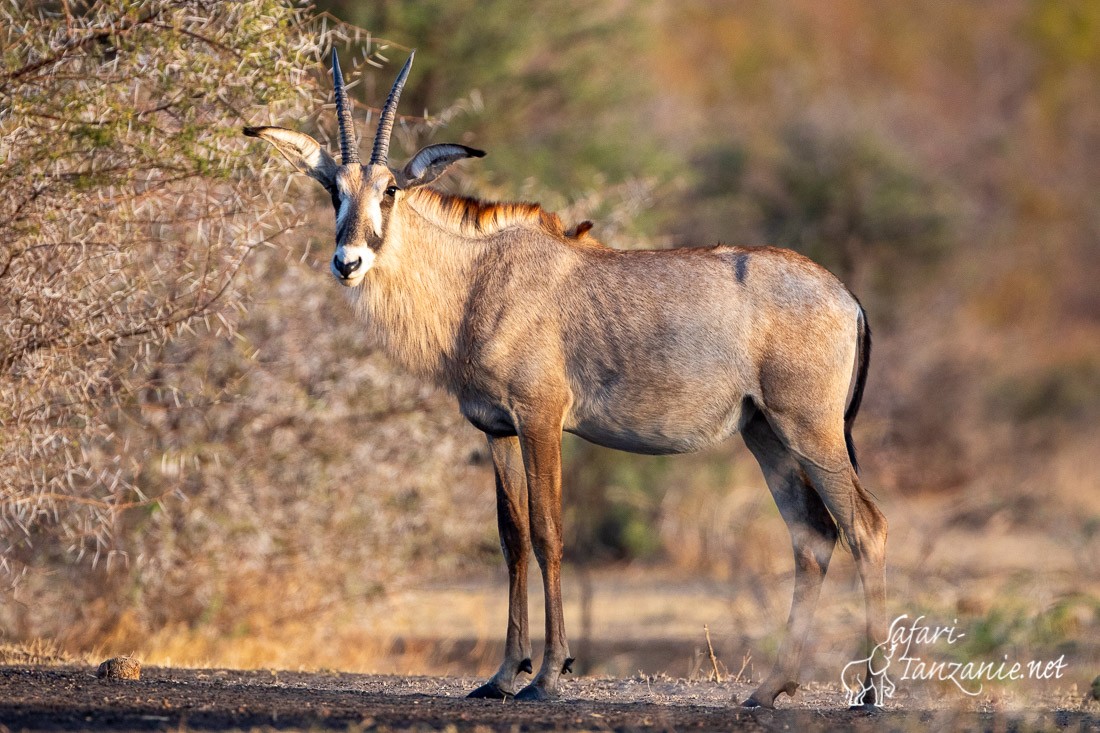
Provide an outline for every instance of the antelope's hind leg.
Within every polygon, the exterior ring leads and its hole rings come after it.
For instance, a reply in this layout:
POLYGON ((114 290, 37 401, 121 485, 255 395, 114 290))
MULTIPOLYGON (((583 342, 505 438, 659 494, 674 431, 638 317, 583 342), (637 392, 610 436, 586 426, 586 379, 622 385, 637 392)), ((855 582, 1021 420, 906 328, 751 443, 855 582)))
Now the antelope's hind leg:
POLYGON ((758 412, 743 429, 743 438, 760 466, 773 497, 790 533, 795 558, 795 575, 794 592, 786 632, 774 668, 761 685, 742 704, 746 707, 773 707, 775 698, 782 692, 792 696, 796 689, 803 647, 811 626, 823 582, 838 535, 836 524, 799 463, 774 432, 762 413, 758 412))
POLYGON ((804 459, 802 463, 814 486, 837 523, 845 542, 852 554, 863 586, 866 610, 866 638, 864 650, 868 659, 862 696, 856 699, 853 708, 870 709, 883 704, 882 692, 888 685, 886 671, 890 662, 881 644, 888 640, 888 628, 885 606, 885 557, 887 533, 887 521, 870 495, 863 488, 853 468, 843 471, 830 470, 820 463, 804 459))
POLYGON ((885 605, 885 556, 888 527, 887 520, 871 496, 862 486, 849 458, 841 420, 822 420, 803 414, 798 417, 782 414, 769 413, 768 418, 775 427, 775 435, 782 436, 783 442, 794 455, 853 556, 863 586, 866 610, 866 632, 864 652, 869 655, 864 692, 856 707, 869 708, 884 702, 876 696, 876 690, 884 689, 889 659, 884 658, 879 644, 887 640, 888 632, 885 605), (814 431, 806 426, 837 426, 814 431))
POLYGON ((533 673, 530 648, 528 620, 527 577, 530 548, 530 539, 527 486, 518 437, 489 438, 489 445, 495 469, 498 525, 502 549, 509 573, 509 614, 504 658, 499 669, 489 681, 469 694, 470 698, 504 699, 516 695, 516 681, 520 673, 533 673))

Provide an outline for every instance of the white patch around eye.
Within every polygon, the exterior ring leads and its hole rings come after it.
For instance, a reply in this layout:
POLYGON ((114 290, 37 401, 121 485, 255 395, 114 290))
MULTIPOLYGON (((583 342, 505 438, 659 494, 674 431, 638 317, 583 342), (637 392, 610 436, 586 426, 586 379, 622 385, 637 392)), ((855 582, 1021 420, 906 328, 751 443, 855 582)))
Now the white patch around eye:
POLYGON ((340 205, 336 219, 336 228, 338 232, 341 229, 349 214, 351 209, 351 200, 349 196, 346 195, 342 196, 340 205))
POLYGON ((383 227, 381 207, 379 202, 372 202, 367 208, 367 217, 373 229, 374 236, 381 238, 383 227))

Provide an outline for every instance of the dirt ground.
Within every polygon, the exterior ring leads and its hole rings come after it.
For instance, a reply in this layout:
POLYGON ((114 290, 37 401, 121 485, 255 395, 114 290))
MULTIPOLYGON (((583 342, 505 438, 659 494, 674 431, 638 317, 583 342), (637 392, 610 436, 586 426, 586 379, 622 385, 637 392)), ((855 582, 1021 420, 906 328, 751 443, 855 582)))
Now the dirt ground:
POLYGON ((462 695, 476 684, 474 679, 345 674, 146 668, 139 682, 97 680, 91 667, 0 666, 0 730, 199 730, 274 729, 423 731, 427 730, 514 731, 573 730, 605 731, 846 730, 1100 730, 1100 709, 1071 704, 1035 710, 983 709, 943 709, 919 700, 904 701, 895 708, 874 713, 848 712, 838 691, 812 688, 790 700, 781 698, 779 710, 745 711, 733 703, 749 693, 747 685, 641 677, 631 679, 587 678, 567 680, 557 702, 524 704, 465 700, 462 695))

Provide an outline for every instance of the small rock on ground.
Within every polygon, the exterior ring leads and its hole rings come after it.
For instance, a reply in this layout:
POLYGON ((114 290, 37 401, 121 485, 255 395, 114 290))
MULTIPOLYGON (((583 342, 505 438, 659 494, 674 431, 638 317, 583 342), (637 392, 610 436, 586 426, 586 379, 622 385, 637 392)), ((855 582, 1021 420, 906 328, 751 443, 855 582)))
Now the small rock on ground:
POLYGON ((106 660, 99 665, 96 675, 99 679, 120 680, 140 680, 141 666, 140 661, 128 656, 121 656, 106 660))

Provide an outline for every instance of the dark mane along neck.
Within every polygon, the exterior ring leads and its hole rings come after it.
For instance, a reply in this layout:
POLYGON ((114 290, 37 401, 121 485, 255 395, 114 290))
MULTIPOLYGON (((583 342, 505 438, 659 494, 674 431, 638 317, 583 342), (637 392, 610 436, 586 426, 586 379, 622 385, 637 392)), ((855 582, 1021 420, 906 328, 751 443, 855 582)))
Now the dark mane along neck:
POLYGON ((510 202, 506 203, 486 202, 470 197, 447 194, 428 188, 418 188, 410 192, 408 201, 416 211, 436 224, 467 236, 491 234, 512 226, 522 226, 537 227, 554 236, 565 237, 565 228, 557 214, 545 210, 538 204, 526 202, 510 202))

